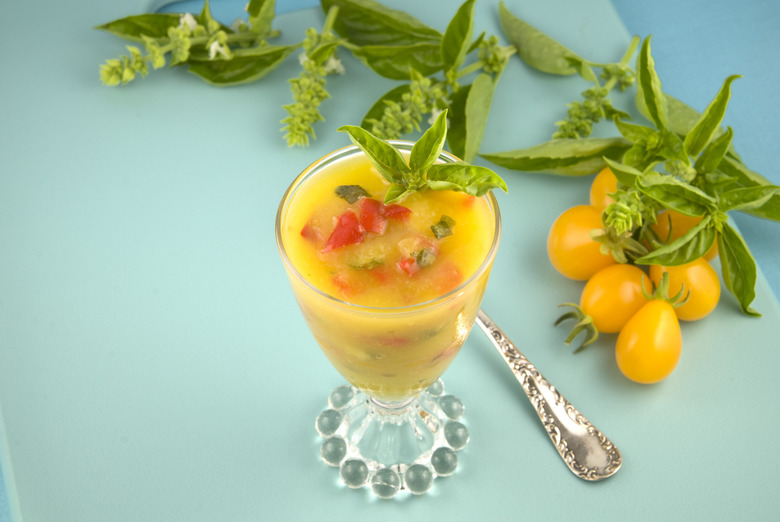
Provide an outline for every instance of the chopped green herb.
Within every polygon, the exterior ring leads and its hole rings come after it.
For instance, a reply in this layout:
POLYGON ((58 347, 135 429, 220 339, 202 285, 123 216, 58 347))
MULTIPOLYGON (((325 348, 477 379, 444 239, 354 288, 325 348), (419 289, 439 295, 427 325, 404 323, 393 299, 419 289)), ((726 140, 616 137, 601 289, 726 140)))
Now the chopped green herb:
POLYGON ((339 185, 335 190, 336 195, 350 203, 354 203, 363 197, 368 197, 371 195, 364 189, 358 185, 339 185))
POLYGON ((426 247, 419 251, 413 253, 412 256, 420 267, 426 267, 432 265, 436 259, 436 255, 433 249, 429 247, 426 247))
POLYGON ((376 258, 363 261, 359 260, 351 261, 347 263, 349 267, 354 270, 370 270, 377 267, 382 266, 385 262, 385 258, 376 258))
POLYGON ((438 239, 444 238, 453 234, 453 230, 455 223, 454 219, 446 215, 442 215, 439 221, 435 224, 431 226, 434 236, 438 239))

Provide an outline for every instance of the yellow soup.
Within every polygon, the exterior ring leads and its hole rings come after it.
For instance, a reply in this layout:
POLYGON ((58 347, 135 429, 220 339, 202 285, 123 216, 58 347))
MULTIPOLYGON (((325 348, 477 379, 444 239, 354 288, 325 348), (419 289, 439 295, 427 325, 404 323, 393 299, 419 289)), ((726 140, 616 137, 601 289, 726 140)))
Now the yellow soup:
POLYGON ((280 214, 279 237, 287 258, 293 289, 308 325, 331 362, 350 383, 381 400, 394 401, 411 397, 435 381, 451 362, 471 329, 483 294, 497 242, 498 228, 497 208, 487 199, 450 191, 426 191, 414 193, 393 206, 382 204, 388 184, 360 151, 323 166, 316 164, 304 173, 290 192, 280 214))

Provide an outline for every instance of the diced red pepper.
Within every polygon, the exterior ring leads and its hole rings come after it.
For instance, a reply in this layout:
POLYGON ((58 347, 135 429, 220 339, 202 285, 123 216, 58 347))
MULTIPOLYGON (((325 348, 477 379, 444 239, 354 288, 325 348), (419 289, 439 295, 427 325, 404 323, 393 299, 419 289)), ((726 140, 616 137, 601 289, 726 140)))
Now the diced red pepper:
POLYGON ((384 215, 389 218, 401 222, 406 222, 411 214, 413 212, 408 208, 398 204, 391 204, 384 206, 384 215))
POLYGON ((384 214, 384 205, 378 200, 370 198, 362 198, 360 202, 360 225, 368 232, 372 232, 379 235, 383 234, 386 230, 388 222, 384 214))
POLYGON ((351 296, 358 293, 359 289, 349 277, 344 273, 340 272, 332 276, 332 281, 337 288, 341 291, 343 295, 347 296, 351 296))
POLYGON ((313 226, 311 222, 307 222, 304 226, 301 231, 301 236, 308 240, 316 242, 323 239, 321 230, 317 227, 313 226))
POLYGON ((326 253, 338 248, 348 245, 362 242, 365 236, 365 232, 353 210, 346 210, 338 219, 336 226, 323 247, 322 252, 326 253))
POLYGON ((417 273, 420 269, 420 267, 416 260, 412 257, 406 257, 401 259, 398 263, 399 268, 409 275, 412 276, 417 273))
POLYGON ((374 278, 377 283, 381 285, 386 284, 388 281, 390 276, 385 266, 379 266, 369 270, 369 272, 374 278))

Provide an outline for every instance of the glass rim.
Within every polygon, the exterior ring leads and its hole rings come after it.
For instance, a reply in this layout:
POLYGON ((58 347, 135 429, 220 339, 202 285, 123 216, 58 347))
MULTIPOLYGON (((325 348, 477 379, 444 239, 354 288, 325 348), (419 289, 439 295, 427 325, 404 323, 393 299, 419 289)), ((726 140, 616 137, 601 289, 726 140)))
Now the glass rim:
MULTIPOLYGON (((494 260, 500 241, 502 230, 501 215, 497 200, 493 192, 489 192, 482 197, 486 198, 493 214, 494 222, 493 240, 489 249, 477 269, 465 280, 455 288, 432 299, 418 303, 409 305, 385 307, 379 306, 370 306, 343 300, 324 291, 314 285, 299 272, 288 256, 282 239, 281 228, 283 214, 295 191, 315 169, 344 157, 348 157, 355 153, 362 153, 359 147, 353 144, 337 149, 313 162, 308 166, 295 178, 284 192, 276 213, 275 226, 275 237, 277 248, 288 273, 308 289, 326 300, 342 307, 373 313, 400 313, 432 307, 436 305, 450 300, 460 293, 477 279, 482 276, 494 260)), ((386 140, 392 144, 397 146, 404 151, 410 151, 415 142, 405 140, 386 140)), ((457 157, 447 151, 443 150, 438 157, 449 163, 460 161, 457 157)))

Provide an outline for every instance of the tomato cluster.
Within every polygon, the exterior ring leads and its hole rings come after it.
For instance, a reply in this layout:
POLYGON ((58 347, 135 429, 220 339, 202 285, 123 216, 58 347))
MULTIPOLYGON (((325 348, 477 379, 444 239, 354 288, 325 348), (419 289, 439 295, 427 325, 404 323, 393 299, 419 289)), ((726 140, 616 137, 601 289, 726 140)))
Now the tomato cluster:
MULTIPOLYGON (((705 317, 715 309, 720 296, 720 279, 708 260, 717 255, 717 250, 686 264, 675 266, 652 265, 643 268, 632 263, 618 263, 596 238, 602 230, 601 214, 612 201, 609 195, 617 190, 614 175, 606 168, 596 176, 591 187, 590 204, 575 206, 563 212, 554 222, 549 232, 547 246, 549 259, 556 270, 567 278, 586 281, 578 304, 567 303, 573 310, 561 316, 558 322, 573 318, 578 321, 566 343, 584 330, 588 332, 580 350, 595 340, 600 332, 618 334, 615 349, 616 362, 622 373, 631 380, 641 383, 654 383, 665 379, 676 367, 682 351, 681 321, 694 321, 705 317)), ((654 228, 659 237, 680 236, 696 224, 695 220, 666 209, 658 215, 654 228)))

